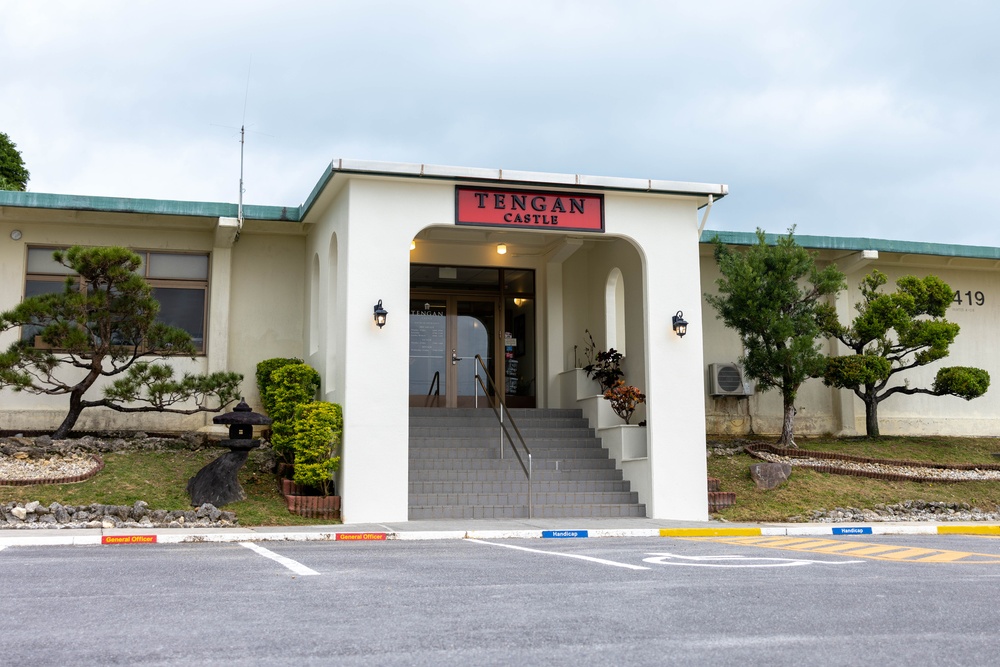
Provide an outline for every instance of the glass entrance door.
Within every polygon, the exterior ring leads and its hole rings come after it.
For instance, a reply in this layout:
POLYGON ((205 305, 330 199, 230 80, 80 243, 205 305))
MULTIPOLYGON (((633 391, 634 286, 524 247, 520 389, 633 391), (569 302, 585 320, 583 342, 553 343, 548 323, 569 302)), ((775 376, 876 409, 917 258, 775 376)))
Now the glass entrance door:
POLYGON ((440 407, 472 407, 477 405, 477 393, 479 407, 488 407, 481 388, 475 377, 478 366, 477 355, 481 358, 493 377, 497 379, 497 324, 499 300, 491 297, 473 298, 412 295, 410 303, 410 340, 409 393, 411 406, 440 407))
MULTIPOLYGON (((476 373, 482 369, 475 357, 480 357, 494 380, 497 376, 495 347, 497 338, 497 329, 496 324, 498 299, 455 299, 455 321, 456 333, 453 364, 456 372, 456 406, 461 407, 488 407, 488 402, 483 399, 483 389, 476 380, 476 373), (476 399, 479 394, 478 406, 476 399)), ((484 377, 483 382, 492 394, 493 389, 484 377)))
POLYGON ((429 298, 410 298, 410 338, 409 385, 410 405, 424 407, 445 407, 447 403, 448 381, 450 364, 447 319, 448 299, 429 298))

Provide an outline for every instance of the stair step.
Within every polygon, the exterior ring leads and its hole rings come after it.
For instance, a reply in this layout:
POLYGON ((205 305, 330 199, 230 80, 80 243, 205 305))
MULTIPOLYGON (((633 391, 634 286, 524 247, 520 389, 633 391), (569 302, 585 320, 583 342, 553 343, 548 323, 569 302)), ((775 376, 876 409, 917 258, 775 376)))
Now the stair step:
MULTIPOLYGON (((520 419, 515 416, 514 421, 521 431, 527 428, 590 428, 589 421, 585 418, 526 418, 520 419)), ((490 416, 477 417, 453 418, 444 420, 450 427, 459 428, 491 428, 495 429, 499 427, 498 420, 490 412, 490 416)), ((410 428, 436 427, 442 425, 442 418, 438 416, 415 416, 411 415, 409 419, 410 428)))
MULTIPOLYGON (((500 438, 496 432, 488 436, 476 437, 451 436, 447 435, 411 436, 409 440, 411 448, 441 447, 480 447, 499 446, 500 438)), ((524 436, 525 442, 533 452, 536 448, 570 448, 575 447, 593 449, 602 449, 602 441, 596 437, 551 438, 547 437, 530 437, 524 436)))
MULTIPOLYGON (((493 410, 489 407, 473 408, 439 408, 411 407, 409 411, 410 417, 434 417, 440 419, 457 419, 469 417, 490 418, 495 419, 493 410)), ((581 409, 565 408, 512 408, 507 410, 517 420, 532 418, 538 419, 559 418, 563 419, 574 418, 582 418, 583 414, 581 409)))
MULTIPOLYGON (((509 454, 505 459, 493 458, 416 458, 412 456, 409 460, 409 470, 492 470, 521 469, 519 462, 514 456, 509 454)), ((534 471, 545 470, 610 469, 615 469, 615 460, 608 458, 564 458, 542 459, 532 457, 532 467, 534 471)))
MULTIPOLYGON (((409 426, 409 434, 411 439, 432 438, 450 438, 495 440, 500 437, 501 427, 495 423, 491 425, 477 426, 443 425, 409 426)), ((561 439, 595 439, 595 430, 588 427, 554 427, 524 426, 518 423, 518 430, 525 440, 539 438, 556 440, 561 439)), ((510 433, 514 435, 515 431, 508 427, 510 433)))
MULTIPOLYGON (((409 511, 409 520, 434 519, 479 519, 528 518, 528 505, 494 505, 490 506, 450 505, 434 505, 432 506, 410 506, 409 511)), ((645 504, 586 504, 584 505, 534 505, 533 510, 533 518, 578 518, 601 517, 646 517, 645 504)))
MULTIPOLYGON (((410 459, 500 459, 499 446, 495 444, 491 447, 412 447, 409 454, 410 459)), ((608 452, 602 448, 533 448, 531 450, 533 460, 548 459, 552 460, 577 459, 603 459, 608 457, 608 452)), ((504 453, 505 457, 516 458, 512 451, 508 449, 504 453)), ((525 456, 522 450, 520 455, 525 456)))
MULTIPOLYGON (((450 505, 467 505, 471 506, 502 505, 528 505, 528 493, 456 493, 454 494, 409 494, 409 506, 450 505)), ((638 502, 637 492, 563 492, 545 493, 533 492, 532 498, 535 505, 630 504, 638 502)))
MULTIPOLYGON (((529 483, 523 477, 520 481, 409 481, 409 492, 412 496, 416 494, 509 494, 513 493, 526 494, 529 490, 529 483)), ((531 492, 538 493, 614 492, 619 493, 631 491, 629 482, 622 480, 546 480, 532 479, 531 492)))
MULTIPOLYGON (((410 468, 409 475, 409 483, 427 482, 525 482, 525 474, 519 467, 493 470, 487 469, 474 470, 458 469, 416 469, 410 468)), ((615 468, 591 469, 567 469, 561 466, 559 470, 534 468, 532 474, 533 481, 572 481, 576 482, 599 481, 623 481, 622 471, 615 468)))

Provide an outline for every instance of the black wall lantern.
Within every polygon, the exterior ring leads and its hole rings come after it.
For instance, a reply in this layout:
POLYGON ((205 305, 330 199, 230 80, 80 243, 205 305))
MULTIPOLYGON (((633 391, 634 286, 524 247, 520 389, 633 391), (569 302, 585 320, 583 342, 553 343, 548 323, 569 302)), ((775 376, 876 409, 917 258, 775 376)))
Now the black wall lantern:
POLYGON ((683 337, 687 332, 688 322, 683 319, 683 311, 676 311, 678 312, 672 316, 672 327, 674 331, 679 337, 683 337))
POLYGON ((386 324, 387 312, 383 307, 381 298, 374 307, 374 320, 377 325, 380 329, 386 324))

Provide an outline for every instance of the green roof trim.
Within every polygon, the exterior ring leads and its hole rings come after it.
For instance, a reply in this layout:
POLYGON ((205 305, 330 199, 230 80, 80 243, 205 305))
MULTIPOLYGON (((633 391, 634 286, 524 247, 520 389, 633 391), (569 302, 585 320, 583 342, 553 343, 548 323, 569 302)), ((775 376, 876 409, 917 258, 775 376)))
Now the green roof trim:
MULTIPOLYGON (((238 208, 236 204, 223 203, 121 198, 74 195, 67 195, 0 190, 0 206, 63 210, 81 210, 105 213, 121 213, 167 215, 214 218, 225 217, 237 217, 238 208)), ((243 209, 244 219, 300 222, 300 207, 245 205, 243 209)))
MULTIPOLYGON (((886 253, 932 255, 937 256, 1000 260, 1000 248, 993 247, 899 241, 865 238, 796 235, 795 240, 800 246, 815 250, 832 250, 851 251, 874 250, 886 253)), ((757 243, 757 235, 753 232, 739 232, 704 230, 701 237, 701 243, 710 243, 716 236, 724 243, 730 245, 753 245, 757 243)), ((774 243, 780 234, 766 234, 767 243, 774 243)))

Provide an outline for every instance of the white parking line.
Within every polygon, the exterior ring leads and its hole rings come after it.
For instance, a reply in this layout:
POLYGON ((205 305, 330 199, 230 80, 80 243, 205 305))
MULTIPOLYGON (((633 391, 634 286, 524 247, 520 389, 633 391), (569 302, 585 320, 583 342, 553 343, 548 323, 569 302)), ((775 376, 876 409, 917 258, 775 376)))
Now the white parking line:
POLYGON ((618 567, 635 570, 650 570, 651 568, 602 559, 583 555, 562 553, 535 549, 519 546, 490 542, 474 539, 469 539, 466 541, 482 544, 501 547, 535 553, 554 556, 558 556, 583 560, 600 564, 618 567))
POLYGON ((304 576, 318 575, 321 574, 293 560, 275 553, 252 542, 239 542, 240 545, 251 550, 284 566, 297 574, 304 576))

